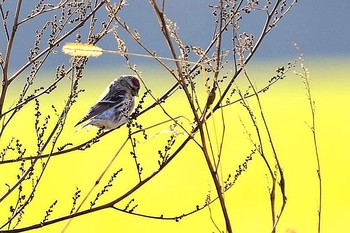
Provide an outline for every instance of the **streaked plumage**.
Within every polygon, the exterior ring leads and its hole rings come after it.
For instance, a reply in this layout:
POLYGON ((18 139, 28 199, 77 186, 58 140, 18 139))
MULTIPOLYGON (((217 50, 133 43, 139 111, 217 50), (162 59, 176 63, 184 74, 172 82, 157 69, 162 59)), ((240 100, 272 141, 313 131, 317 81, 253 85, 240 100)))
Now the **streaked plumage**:
POLYGON ((87 113, 75 126, 76 126, 84 122, 88 121, 83 127, 88 125, 92 125, 100 128, 109 129, 113 129, 127 123, 129 117, 134 107, 134 96, 138 96, 138 92, 140 88, 140 84, 138 80, 135 76, 129 75, 123 75, 111 82, 111 83, 106 89, 102 96, 101 100, 94 105, 90 109, 87 113))

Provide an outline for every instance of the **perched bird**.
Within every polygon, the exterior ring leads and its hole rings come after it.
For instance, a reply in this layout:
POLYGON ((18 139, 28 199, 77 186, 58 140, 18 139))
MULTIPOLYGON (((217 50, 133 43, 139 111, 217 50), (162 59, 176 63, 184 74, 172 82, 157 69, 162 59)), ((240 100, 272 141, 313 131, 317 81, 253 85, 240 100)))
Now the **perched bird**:
POLYGON ((113 129, 127 123, 129 117, 134 107, 135 102, 134 97, 137 96, 140 88, 140 84, 138 79, 134 76, 130 75, 122 75, 114 80, 106 89, 102 96, 101 100, 94 105, 90 109, 87 113, 75 126, 77 126, 84 122, 88 121, 83 127, 90 125, 105 129, 113 129))

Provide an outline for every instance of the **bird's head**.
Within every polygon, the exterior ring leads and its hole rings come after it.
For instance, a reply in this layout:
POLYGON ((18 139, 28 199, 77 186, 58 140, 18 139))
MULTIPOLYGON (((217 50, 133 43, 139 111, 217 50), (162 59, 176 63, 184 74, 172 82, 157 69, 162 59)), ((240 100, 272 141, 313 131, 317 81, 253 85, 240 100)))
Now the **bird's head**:
POLYGON ((138 79, 135 76, 131 75, 124 75, 120 77, 119 80, 121 84, 122 85, 129 90, 133 97, 134 96, 138 96, 138 94, 140 87, 140 83, 138 79))

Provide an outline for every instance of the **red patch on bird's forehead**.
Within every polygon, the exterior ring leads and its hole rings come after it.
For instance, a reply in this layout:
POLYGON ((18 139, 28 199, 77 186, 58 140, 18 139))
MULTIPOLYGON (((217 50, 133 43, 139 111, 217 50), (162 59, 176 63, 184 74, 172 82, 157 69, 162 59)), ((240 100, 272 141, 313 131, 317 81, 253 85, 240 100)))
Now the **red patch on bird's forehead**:
POLYGON ((138 79, 136 78, 132 78, 132 80, 131 80, 133 85, 137 87, 140 87, 140 84, 138 79))

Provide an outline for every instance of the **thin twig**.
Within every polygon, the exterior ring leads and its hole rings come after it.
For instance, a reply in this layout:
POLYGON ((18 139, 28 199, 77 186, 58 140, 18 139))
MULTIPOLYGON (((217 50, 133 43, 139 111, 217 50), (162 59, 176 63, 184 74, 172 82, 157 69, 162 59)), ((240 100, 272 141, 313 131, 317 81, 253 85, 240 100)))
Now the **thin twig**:
MULTIPOLYGON (((101 180, 104 176, 117 157, 126 144, 128 140, 129 139, 126 139, 108 163, 94 183, 89 190, 80 204, 74 211, 74 213, 77 213, 86 201, 90 195, 100 182, 101 180)), ((64 226, 61 231, 61 233, 64 233, 69 226, 73 219, 74 218, 70 218, 66 224, 64 226)))
POLYGON ((299 58, 300 64, 302 71, 301 73, 296 72, 297 75, 300 76, 304 84, 309 105, 311 113, 311 124, 310 128, 312 135, 313 143, 315 154, 317 165, 317 171, 316 169, 318 180, 318 189, 319 194, 318 207, 318 211, 317 232, 319 233, 321 232, 321 228, 322 206, 322 184, 321 165, 319 151, 317 136, 316 125, 316 109, 315 102, 312 97, 311 88, 311 84, 310 86, 311 79, 310 74, 308 69, 305 65, 305 61, 304 56, 299 47, 295 44, 296 49, 297 49, 300 54, 299 58))
MULTIPOLYGON (((185 79, 181 70, 181 64, 175 61, 179 77, 178 81, 182 88, 188 100, 188 102, 191 108, 196 122, 198 127, 201 139, 202 145, 202 151, 204 156, 206 160, 207 165, 212 177, 220 203, 222 211, 224 216, 226 227, 227 232, 232 233, 232 229, 230 219, 225 202, 223 195, 222 189, 221 188, 220 179, 218 175, 215 171, 215 167, 212 163, 207 148, 207 144, 203 127, 203 122, 201 122, 199 117, 193 104, 193 100, 191 97, 185 84, 185 79)), ((176 58, 176 53, 170 37, 164 17, 164 12, 160 11, 157 4, 154 0, 150 0, 151 4, 156 14, 161 28, 165 39, 167 43, 173 57, 176 58)), ((221 32, 218 37, 221 39, 221 32)))
MULTIPOLYGON (((34 192, 35 192, 42 178, 50 160, 53 151, 57 142, 57 141, 63 130, 68 112, 74 102, 74 98, 72 96, 75 91, 73 87, 75 81, 72 79, 71 87, 71 91, 68 97, 65 105, 61 113, 50 134, 46 140, 40 148, 38 148, 38 154, 42 153, 49 144, 52 139, 52 144, 50 152, 39 176, 37 177, 36 182, 33 186, 32 190, 29 196, 24 203, 16 213, 12 215, 10 219, 6 223, 0 227, 0 229, 11 223, 12 219, 14 219, 18 214, 22 212, 24 208, 28 205, 34 196, 34 192)), ((30 165, 23 173, 18 179, 15 184, 12 185, 2 197, 1 195, 0 202, 1 202, 19 186, 34 169, 35 165, 40 158, 36 158, 32 160, 30 165)), ((37 146, 40 147, 40 145, 37 146)))
POLYGON ((2 90, 0 96, 0 115, 1 115, 3 108, 8 87, 11 81, 8 77, 10 59, 12 52, 13 44, 17 30, 18 24, 18 20, 22 4, 22 0, 18 0, 15 12, 14 20, 12 30, 7 45, 2 73, 2 90))
POLYGON ((276 151, 270 130, 270 129, 267 122, 259 96, 247 72, 246 68, 244 68, 244 72, 245 76, 254 92, 258 104, 259 112, 260 110, 260 115, 264 125, 265 131, 266 131, 273 154, 280 177, 279 184, 280 189, 282 196, 282 205, 280 211, 276 216, 275 211, 275 190, 273 189, 271 193, 272 216, 273 224, 272 233, 276 232, 275 231, 280 218, 284 210, 284 208, 286 204, 287 198, 285 192, 285 182, 283 170, 276 151), (277 220, 276 218, 277 215, 277 220))
POLYGON ((9 82, 11 82, 15 80, 26 68, 45 54, 50 51, 56 46, 69 36, 80 28, 85 25, 86 21, 94 15, 96 11, 100 9, 104 4, 104 2, 102 1, 80 22, 74 27, 69 31, 59 38, 49 46, 46 48, 36 56, 29 61, 24 65, 9 78, 9 82))

